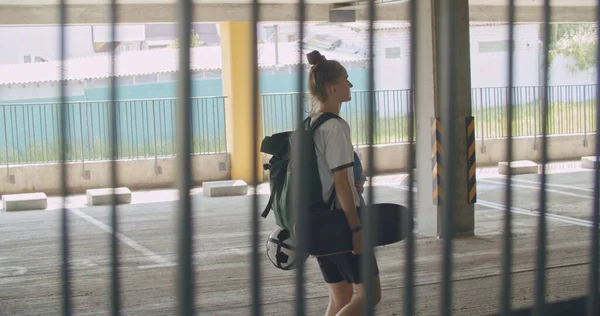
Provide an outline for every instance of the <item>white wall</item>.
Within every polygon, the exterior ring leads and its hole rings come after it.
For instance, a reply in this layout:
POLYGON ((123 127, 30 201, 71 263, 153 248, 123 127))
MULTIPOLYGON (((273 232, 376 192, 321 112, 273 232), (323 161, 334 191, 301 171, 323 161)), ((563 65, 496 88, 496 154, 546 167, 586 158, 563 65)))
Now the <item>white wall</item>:
MULTIPOLYGON (((10 64, 23 63, 23 54, 38 54, 48 60, 60 60, 60 26, 27 26, 25 27, 0 27, 0 64, 10 64)), ((65 30, 67 41, 66 57, 71 58, 84 57, 93 55, 92 32, 92 26, 68 26, 65 30)))
MULTIPOLYGON (((473 88, 490 87, 503 87, 508 85, 508 49, 498 52, 492 52, 486 51, 486 44, 489 45, 494 42, 508 41, 508 26, 497 25, 495 26, 483 26, 471 27, 471 41, 470 45, 471 61, 471 79, 473 88)), ((517 25, 515 29, 514 79, 514 86, 535 86, 539 84, 539 62, 538 51, 539 25, 517 25)))

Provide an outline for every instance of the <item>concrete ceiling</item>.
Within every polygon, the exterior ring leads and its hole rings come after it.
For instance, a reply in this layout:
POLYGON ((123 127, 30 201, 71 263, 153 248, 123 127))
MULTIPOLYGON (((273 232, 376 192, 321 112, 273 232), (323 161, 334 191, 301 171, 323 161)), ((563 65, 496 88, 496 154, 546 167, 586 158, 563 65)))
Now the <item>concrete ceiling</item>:
MULTIPOLYGON (((60 0, 0 0, 0 6, 26 6, 59 5, 60 0)), ((596 6, 596 0, 550 0, 552 6, 567 6, 571 7, 584 6, 596 6)), ((162 4, 176 4, 178 0, 117 0, 118 5, 126 5, 130 4, 135 5, 149 4, 153 5, 162 4)), ((191 0, 197 4, 250 4, 253 0, 191 0)), ((470 5, 475 6, 506 6, 509 0, 469 0, 470 5)), ((106 5, 110 4, 110 0, 66 0, 67 5, 106 5)), ((304 0, 308 4, 327 4, 368 2, 359 0, 355 1, 349 0, 304 0)), ((544 0, 515 0, 516 6, 543 6, 544 0)), ((298 0, 259 0, 261 4, 297 4, 298 0)), ((374 0, 378 3, 397 3, 408 2, 408 0, 374 0)))
MULTIPOLYGON (((59 25, 59 0, 0 0, 0 25, 59 25)), ((118 23, 178 23, 176 7, 177 0, 118 0, 118 23)), ((247 21, 251 19, 251 0, 192 0, 195 4, 192 20, 195 22, 247 21)), ((110 24, 109 5, 111 0, 67 0, 67 24, 110 24)), ((367 0, 306 0, 306 21, 330 21, 330 10, 353 10, 357 21, 368 20, 367 0)), ((595 22, 595 12, 596 0, 551 0, 551 5, 557 9, 552 10, 551 19, 552 23, 562 23, 595 22)), ((470 20, 474 22, 506 22, 508 17, 506 7, 508 0, 470 0, 470 20)), ((260 14, 260 21, 298 21, 298 0, 260 0, 261 5, 260 14)), ((407 0, 374 0, 378 3, 376 11, 377 19, 383 21, 409 21, 410 19, 407 0)), ((543 20, 542 7, 544 0, 515 0, 519 7, 516 11, 516 21, 541 23, 543 20)))

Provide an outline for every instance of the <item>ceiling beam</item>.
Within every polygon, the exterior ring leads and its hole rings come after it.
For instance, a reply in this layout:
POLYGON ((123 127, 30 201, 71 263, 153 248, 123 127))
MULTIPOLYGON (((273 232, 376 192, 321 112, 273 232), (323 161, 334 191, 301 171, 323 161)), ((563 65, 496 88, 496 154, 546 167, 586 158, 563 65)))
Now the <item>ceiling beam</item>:
MULTIPOLYGON (((9 5, 0 7, 0 25, 59 25, 59 6, 36 6, 9 5)), ((177 23, 175 4, 125 4, 118 7, 118 17, 119 23, 177 23)), ((211 23, 225 21, 247 21, 251 19, 251 4, 196 4, 193 15, 193 21, 211 23)), ((67 24, 109 24, 109 5, 67 5, 67 24)), ((580 6, 565 6, 552 9, 551 22, 569 22, 573 23, 588 22, 595 22, 595 8, 580 6)), ((298 21, 297 4, 262 4, 260 21, 298 21)), ((470 5, 470 21, 475 22, 506 22, 508 18, 506 6, 470 5)), ((377 20, 386 21, 409 21, 410 17, 407 3, 393 3, 377 5, 377 20)), ((542 7, 536 6, 519 6, 516 12, 516 22, 543 22, 542 7)), ((306 9, 306 21, 329 21, 329 12, 333 7, 329 4, 307 4, 306 9)), ((356 20, 361 21, 369 20, 367 6, 338 7, 332 10, 355 10, 356 20)))
MULTIPOLYGON (((0 6, 0 25, 55 25, 60 24, 59 15, 59 6, 27 6, 12 5, 8 6, 0 6)), ((118 23, 177 23, 176 10, 176 4, 125 4, 118 6, 118 23)), ((251 5, 245 4, 202 4, 195 6, 192 19, 196 22, 251 21, 251 5)), ((110 24, 110 5, 67 5, 67 24, 110 24)), ((260 20, 267 21, 298 21, 297 4, 261 4, 260 20)), ((310 4, 305 6, 306 10, 307 21, 327 21, 329 17, 330 4, 310 4)))
MULTIPOLYGON (((596 10, 595 6, 590 7, 582 6, 561 6, 552 8, 550 19, 551 23, 596 23, 596 10)), ((469 5, 470 22, 508 22, 508 8, 505 6, 491 5, 469 5)), ((409 3, 403 2, 399 3, 380 4, 377 9, 377 20, 400 21, 410 21, 409 8, 409 3)), ((516 23, 544 23, 543 6, 518 6, 515 12, 515 19, 516 23)), ((368 9, 366 5, 345 7, 337 4, 335 10, 346 10, 352 8, 356 9, 356 20, 369 20, 368 9)))

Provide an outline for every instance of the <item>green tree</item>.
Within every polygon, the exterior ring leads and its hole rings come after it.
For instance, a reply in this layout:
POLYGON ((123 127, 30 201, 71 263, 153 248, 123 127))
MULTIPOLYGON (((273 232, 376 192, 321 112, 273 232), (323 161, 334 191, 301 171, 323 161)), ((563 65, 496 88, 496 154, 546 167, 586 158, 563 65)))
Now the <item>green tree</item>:
MULTIPOLYGON (((190 33, 191 41, 191 45, 189 46, 193 48, 195 47, 204 46, 205 44, 204 42, 200 40, 199 35, 193 30, 191 30, 190 33)), ((174 42, 171 46, 171 47, 175 48, 179 48, 179 38, 176 38, 174 42)))
POLYGON ((597 33, 597 26, 592 24, 555 24, 551 25, 549 58, 551 62, 557 55, 561 54, 568 57, 574 57, 576 63, 568 65, 570 72, 585 71, 595 68, 597 62, 596 57, 597 33))

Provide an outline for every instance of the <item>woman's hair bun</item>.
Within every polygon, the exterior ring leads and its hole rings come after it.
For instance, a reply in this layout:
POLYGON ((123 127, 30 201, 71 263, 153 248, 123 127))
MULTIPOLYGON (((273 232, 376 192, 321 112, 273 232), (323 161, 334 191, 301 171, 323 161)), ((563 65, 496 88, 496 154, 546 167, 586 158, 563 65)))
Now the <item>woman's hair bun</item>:
POLYGON ((308 56, 307 57, 309 64, 314 65, 316 65, 325 61, 326 60, 325 58, 319 51, 315 50, 306 55, 308 56))

